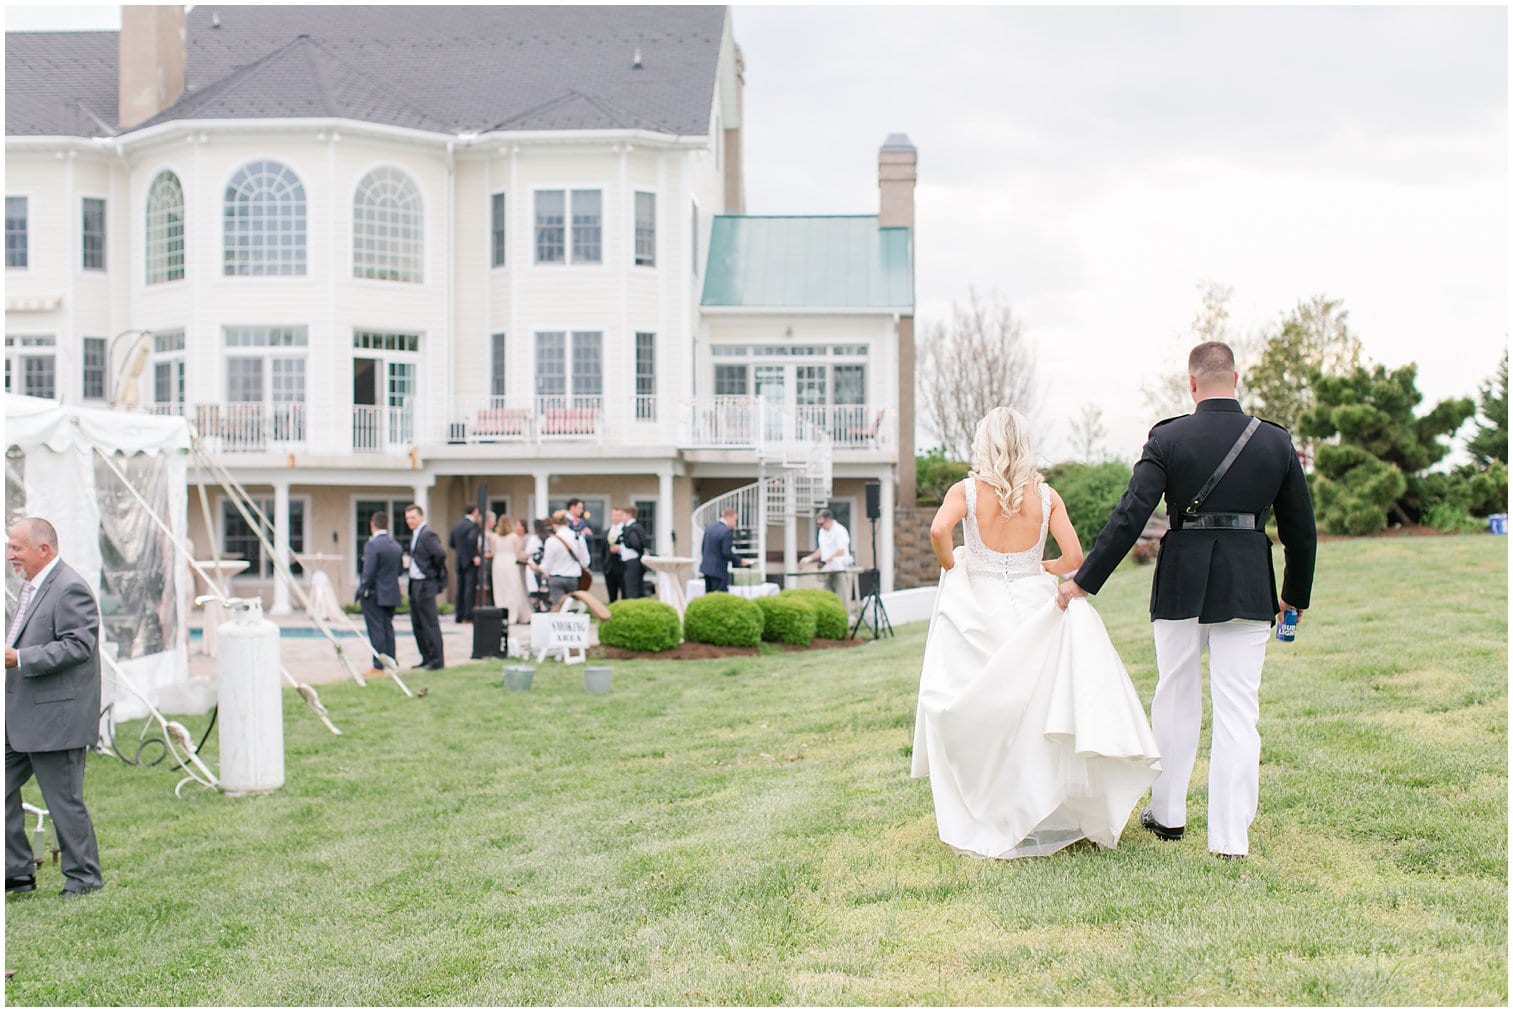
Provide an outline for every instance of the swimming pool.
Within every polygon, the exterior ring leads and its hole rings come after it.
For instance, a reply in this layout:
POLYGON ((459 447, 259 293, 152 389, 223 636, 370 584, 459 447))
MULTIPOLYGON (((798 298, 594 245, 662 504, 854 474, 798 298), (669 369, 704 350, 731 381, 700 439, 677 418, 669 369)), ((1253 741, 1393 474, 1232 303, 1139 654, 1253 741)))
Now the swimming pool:
MULTIPOLYGON (((324 639, 324 634, 316 627, 303 627, 288 626, 280 628, 280 639, 324 639)), ((358 632, 346 629, 332 628, 331 633, 338 638, 355 638, 359 636, 358 632)), ((199 628, 190 628, 189 635, 191 640, 198 640, 203 638, 203 630, 199 628)))

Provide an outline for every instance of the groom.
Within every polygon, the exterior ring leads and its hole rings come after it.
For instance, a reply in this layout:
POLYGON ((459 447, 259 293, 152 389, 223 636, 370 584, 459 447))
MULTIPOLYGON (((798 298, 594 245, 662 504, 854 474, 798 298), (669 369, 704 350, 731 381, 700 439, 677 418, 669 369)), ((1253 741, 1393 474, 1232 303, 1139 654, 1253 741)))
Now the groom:
POLYGON ((1163 771, 1153 785, 1151 807, 1142 812, 1140 823, 1162 840, 1179 840, 1185 831, 1187 787, 1197 753, 1202 713, 1201 652, 1208 649, 1213 719, 1208 801, 1208 850, 1225 859, 1248 854, 1248 830, 1257 810, 1260 746, 1257 730, 1261 673, 1272 621, 1284 610, 1308 607, 1315 562, 1316 532, 1309 489, 1287 430, 1245 415, 1235 397, 1238 376, 1230 347, 1213 341, 1195 347, 1189 357, 1189 386, 1197 408, 1192 414, 1164 420, 1153 427, 1124 495, 1073 579, 1060 585, 1058 601, 1063 610, 1071 598, 1097 592, 1133 545, 1164 493, 1171 525, 1158 557, 1150 600, 1159 680, 1151 706, 1152 729, 1162 756, 1163 771), (1277 599, 1270 541, 1264 532, 1267 515, 1274 510, 1286 557, 1281 599, 1277 599))

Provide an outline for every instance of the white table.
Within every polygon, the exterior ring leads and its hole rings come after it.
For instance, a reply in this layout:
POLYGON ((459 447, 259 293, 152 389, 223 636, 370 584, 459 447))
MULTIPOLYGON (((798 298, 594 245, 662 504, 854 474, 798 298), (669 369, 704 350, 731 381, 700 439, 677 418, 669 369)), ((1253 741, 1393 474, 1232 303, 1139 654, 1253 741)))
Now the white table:
MULTIPOLYGON (((762 583, 760 584, 734 585, 727 588, 728 593, 750 599, 779 595, 781 589, 776 583, 762 583)), ((705 595, 705 591, 702 579, 688 581, 686 588, 686 598, 690 601, 705 595)))
POLYGON ((322 620, 330 622, 340 621, 343 614, 340 603, 335 593, 333 580, 326 568, 327 564, 343 561, 345 555, 318 552, 296 554, 295 558, 306 570, 308 580, 311 611, 322 620))
MULTIPOLYGON (((230 578, 246 570, 250 565, 250 561, 224 559, 218 562, 209 560, 196 560, 195 565, 199 570, 214 577, 215 582, 206 587, 206 592, 228 598, 232 596, 230 589, 230 578)), ((217 628, 225 620, 224 608, 219 600, 205 602, 204 619, 200 650, 206 654, 215 657, 217 642, 217 628)))
POLYGON ((698 560, 693 557, 643 555, 642 563, 656 574, 656 586, 659 600, 674 607, 681 616, 686 610, 686 595, 683 587, 694 576, 694 568, 698 560))

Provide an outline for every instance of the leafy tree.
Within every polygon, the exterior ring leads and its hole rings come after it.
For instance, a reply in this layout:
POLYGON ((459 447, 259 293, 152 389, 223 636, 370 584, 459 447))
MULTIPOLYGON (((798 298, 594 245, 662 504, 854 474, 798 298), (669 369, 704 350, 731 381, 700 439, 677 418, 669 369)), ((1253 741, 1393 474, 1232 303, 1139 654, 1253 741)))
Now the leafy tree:
POLYGON ((1071 421, 1071 441, 1078 459, 1090 463, 1096 463, 1108 459, 1108 453, 1103 444, 1108 432, 1102 422, 1102 409, 1094 403, 1090 402, 1084 405, 1079 415, 1071 421))
POLYGON ((1478 407, 1477 430, 1467 444, 1467 450, 1478 463, 1485 467, 1496 461, 1508 462, 1509 442, 1508 423, 1508 354, 1505 350, 1499 371, 1481 387, 1478 407))
POLYGON ((1361 534, 1382 529, 1390 512, 1406 523, 1412 521, 1399 501, 1408 489, 1408 476, 1415 475, 1441 460, 1450 449, 1444 438, 1454 433, 1473 411, 1469 398, 1445 399, 1422 417, 1414 414, 1423 397, 1416 385, 1417 365, 1410 364, 1391 371, 1380 365, 1368 369, 1357 366, 1345 375, 1329 376, 1316 371, 1308 379, 1316 402, 1301 415, 1300 430, 1303 436, 1330 442, 1317 445, 1313 490, 1318 516, 1325 529, 1340 534, 1361 534))
MULTIPOLYGON (((1142 395, 1153 416, 1164 418, 1190 413, 1193 408, 1187 377, 1187 356, 1192 347, 1205 342, 1216 341, 1228 344, 1235 353, 1238 363, 1243 363, 1250 354, 1250 343, 1235 333, 1231 325, 1228 306, 1234 290, 1210 279, 1199 283, 1200 303, 1188 330, 1174 339, 1176 348, 1163 364, 1159 373, 1146 379, 1142 385, 1142 395)), ((1243 385, 1248 369, 1241 367, 1240 372, 1243 385)))
POLYGON ((918 372, 919 403, 925 427, 942 442, 947 453, 958 460, 969 459, 971 443, 978 422, 993 408, 1005 404, 1033 417, 1038 389, 1034 350, 1024 337, 1022 324, 998 292, 983 298, 972 288, 965 308, 953 302, 951 324, 928 327, 920 349, 918 372))
POLYGON ((1261 348, 1255 363, 1244 372, 1250 406, 1255 413, 1294 432, 1299 432, 1303 416, 1315 402, 1314 375, 1333 377, 1348 374, 1362 363, 1360 341, 1349 331, 1346 312, 1339 301, 1318 295, 1300 303, 1280 324, 1277 332, 1263 336, 1261 348))

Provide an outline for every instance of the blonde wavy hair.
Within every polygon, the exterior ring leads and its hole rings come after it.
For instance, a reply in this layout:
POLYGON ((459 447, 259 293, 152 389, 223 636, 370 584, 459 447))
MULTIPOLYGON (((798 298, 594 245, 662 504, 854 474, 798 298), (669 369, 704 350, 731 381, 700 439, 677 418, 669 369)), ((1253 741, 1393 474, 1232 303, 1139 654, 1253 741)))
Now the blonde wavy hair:
POLYGON ((971 468, 967 477, 983 481, 992 488, 1005 516, 1012 517, 1020 512, 1026 490, 1036 482, 1045 480, 1034 464, 1034 451, 1028 420, 1016 410, 1002 405, 991 410, 977 425, 971 449, 971 468))

